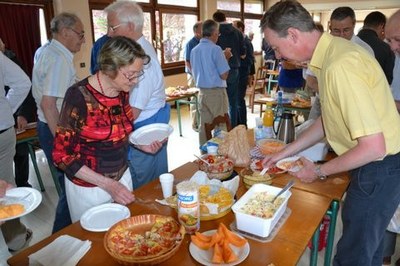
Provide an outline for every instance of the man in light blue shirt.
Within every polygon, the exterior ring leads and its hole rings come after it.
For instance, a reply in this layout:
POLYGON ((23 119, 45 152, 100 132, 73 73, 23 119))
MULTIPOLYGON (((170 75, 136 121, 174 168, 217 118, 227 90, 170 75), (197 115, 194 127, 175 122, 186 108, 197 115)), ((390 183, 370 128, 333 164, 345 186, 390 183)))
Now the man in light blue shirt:
MULTIPOLYGON (((218 23, 212 20, 207 20, 203 22, 202 29, 202 35, 203 37, 198 45, 192 50, 190 60, 192 68, 192 74, 196 83, 196 87, 200 88, 199 99, 200 122, 199 133, 199 139, 200 145, 204 144, 207 141, 204 126, 205 123, 211 123, 215 117, 228 113, 228 98, 226 90, 227 85, 226 80, 228 76, 230 68, 223 50, 216 44, 219 34, 218 23)), ((228 51, 227 51, 228 57, 233 55, 228 51)))

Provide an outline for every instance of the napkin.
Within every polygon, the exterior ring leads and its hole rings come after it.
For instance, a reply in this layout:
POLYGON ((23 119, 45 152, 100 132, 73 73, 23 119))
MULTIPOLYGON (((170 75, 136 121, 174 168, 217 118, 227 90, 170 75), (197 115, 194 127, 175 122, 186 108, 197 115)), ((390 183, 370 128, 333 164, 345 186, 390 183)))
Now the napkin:
POLYGON ((83 241, 68 235, 62 235, 46 246, 38 251, 34 253, 29 256, 29 265, 41 265, 64 266, 72 266, 76 265, 79 261, 89 250, 91 246, 91 241, 87 240, 83 241))

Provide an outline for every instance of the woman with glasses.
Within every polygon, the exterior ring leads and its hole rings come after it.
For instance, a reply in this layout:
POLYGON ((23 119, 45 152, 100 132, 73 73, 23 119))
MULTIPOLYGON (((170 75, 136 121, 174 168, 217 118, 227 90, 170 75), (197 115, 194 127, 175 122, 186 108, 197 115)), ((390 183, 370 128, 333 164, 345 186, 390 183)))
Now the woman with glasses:
MULTIPOLYGON (((150 59, 144 52, 141 46, 131 39, 124 37, 116 37, 107 41, 101 50, 98 60, 100 69, 93 75, 70 87, 65 96, 57 128, 54 145, 53 158, 58 167, 64 171, 67 177, 65 181, 66 191, 72 222, 79 220, 82 214, 91 207, 113 201, 125 205, 132 202, 136 199, 132 193, 132 181, 128 170, 127 157, 129 145, 128 136, 133 129, 132 125, 133 117, 132 110, 129 104, 129 92, 143 74, 143 66, 149 63, 150 59)), ((149 145, 138 147, 146 152, 154 154, 163 144, 157 141, 149 145)))

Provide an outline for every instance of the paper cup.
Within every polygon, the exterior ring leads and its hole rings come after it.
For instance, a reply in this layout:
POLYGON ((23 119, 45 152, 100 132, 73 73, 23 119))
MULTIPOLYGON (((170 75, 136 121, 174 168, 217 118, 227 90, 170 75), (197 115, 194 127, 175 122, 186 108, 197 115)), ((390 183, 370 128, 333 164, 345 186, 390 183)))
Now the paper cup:
POLYGON ((207 153, 213 155, 217 155, 218 153, 218 146, 212 145, 208 145, 207 148, 207 153))
POLYGON ((162 189, 164 199, 169 197, 172 196, 173 189, 173 185, 174 177, 173 175, 169 173, 164 173, 166 174, 161 174, 160 177, 159 177, 162 189))

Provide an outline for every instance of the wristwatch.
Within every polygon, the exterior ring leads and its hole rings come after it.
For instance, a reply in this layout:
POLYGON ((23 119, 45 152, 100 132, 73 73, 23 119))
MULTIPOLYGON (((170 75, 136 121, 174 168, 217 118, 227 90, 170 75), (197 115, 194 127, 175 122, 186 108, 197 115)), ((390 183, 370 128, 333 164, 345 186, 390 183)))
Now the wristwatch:
POLYGON ((320 180, 324 180, 327 179, 328 176, 322 173, 321 168, 321 166, 323 165, 319 164, 315 167, 315 172, 318 177, 320 180))

